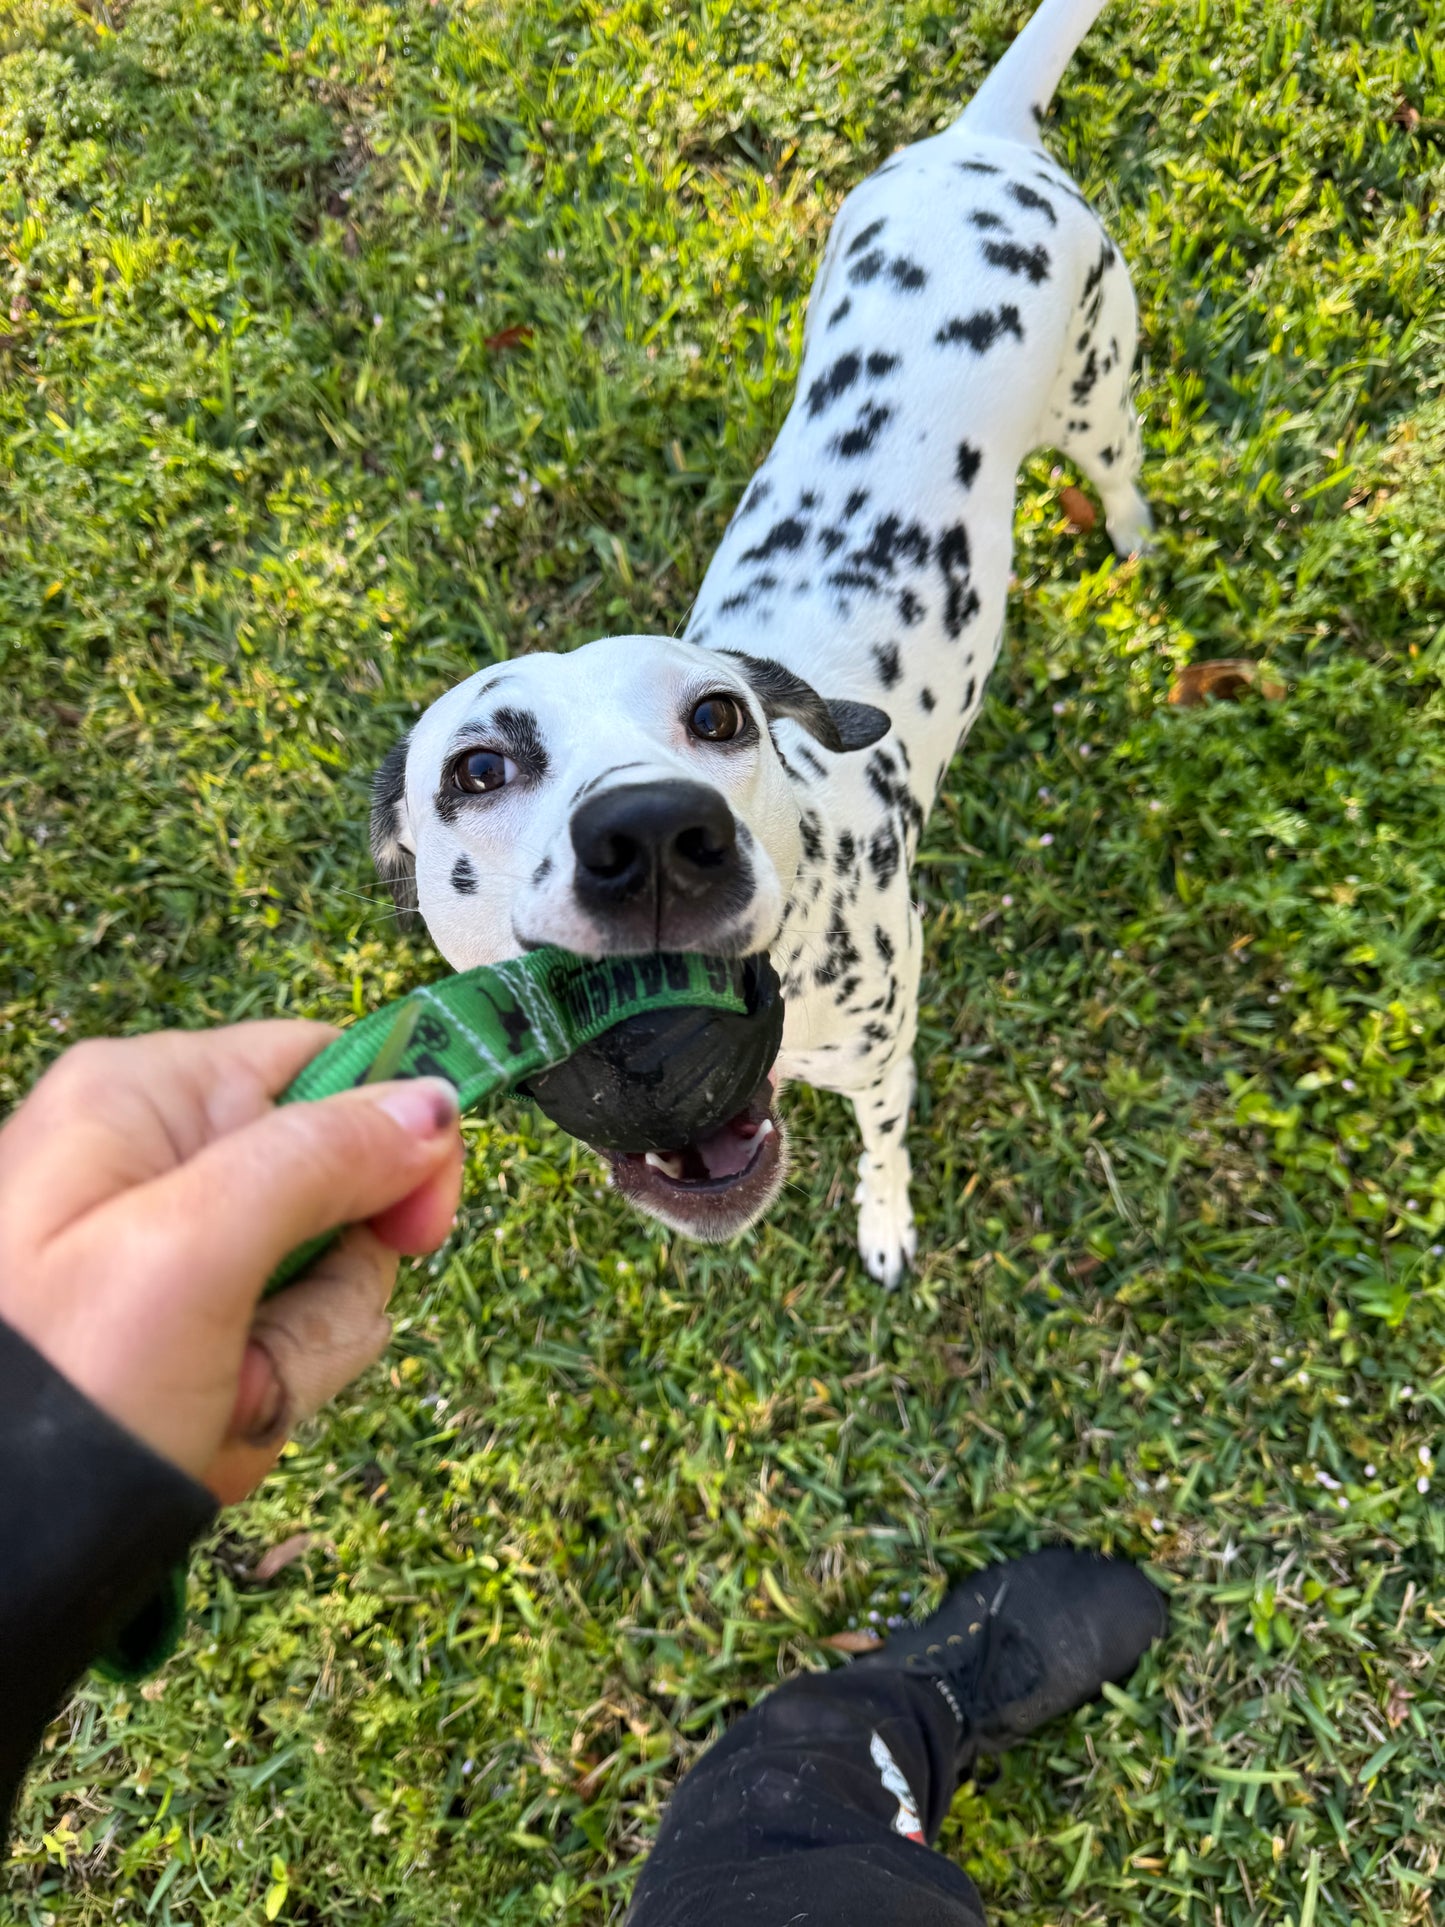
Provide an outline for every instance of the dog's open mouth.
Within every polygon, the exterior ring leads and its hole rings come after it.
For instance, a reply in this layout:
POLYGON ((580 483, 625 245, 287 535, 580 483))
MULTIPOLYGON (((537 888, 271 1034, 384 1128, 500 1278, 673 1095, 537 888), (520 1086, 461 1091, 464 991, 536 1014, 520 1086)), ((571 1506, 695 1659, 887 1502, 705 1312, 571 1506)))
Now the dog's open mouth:
POLYGON ((785 1139, 774 1109, 774 1081, 766 1078, 746 1107, 710 1133, 675 1151, 603 1152, 618 1190, 634 1204, 690 1238, 714 1243, 736 1235, 765 1210, 780 1190, 786 1167, 785 1139))

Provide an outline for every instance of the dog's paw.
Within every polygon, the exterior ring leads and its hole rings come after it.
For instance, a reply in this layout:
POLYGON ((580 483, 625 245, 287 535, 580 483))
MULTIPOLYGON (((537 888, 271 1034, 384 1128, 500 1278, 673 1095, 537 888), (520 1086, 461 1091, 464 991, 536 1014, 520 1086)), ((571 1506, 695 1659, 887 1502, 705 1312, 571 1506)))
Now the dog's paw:
POLYGON ((897 1287, 916 1254, 917 1233, 909 1199, 907 1173, 890 1183, 888 1174, 865 1168, 854 1198, 859 1209, 858 1248, 865 1268, 871 1277, 889 1291, 897 1287))
POLYGON ((1130 489, 1128 498, 1120 505, 1106 505, 1106 529, 1112 545, 1120 557, 1147 554, 1154 546, 1152 538, 1153 520, 1149 507, 1137 490, 1130 489))

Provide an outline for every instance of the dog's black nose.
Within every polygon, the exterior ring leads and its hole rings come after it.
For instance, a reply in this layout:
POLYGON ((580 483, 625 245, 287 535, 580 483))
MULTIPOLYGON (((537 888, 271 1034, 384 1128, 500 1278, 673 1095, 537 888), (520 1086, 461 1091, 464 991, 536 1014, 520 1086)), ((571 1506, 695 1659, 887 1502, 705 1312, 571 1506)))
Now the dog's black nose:
POLYGON ((582 803, 572 818, 570 834, 576 858, 575 894, 586 909, 603 912, 649 900, 660 909, 665 902, 697 904, 737 878, 738 862, 735 821, 723 796, 705 785, 678 780, 613 787, 582 803))

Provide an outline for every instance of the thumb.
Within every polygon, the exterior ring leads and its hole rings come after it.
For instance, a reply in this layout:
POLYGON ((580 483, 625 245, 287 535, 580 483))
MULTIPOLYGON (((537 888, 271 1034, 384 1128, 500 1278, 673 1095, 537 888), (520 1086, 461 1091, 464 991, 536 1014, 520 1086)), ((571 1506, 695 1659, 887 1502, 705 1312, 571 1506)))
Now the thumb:
POLYGON ((166 1225, 167 1270, 206 1278, 206 1296, 217 1319, 240 1312, 248 1319, 263 1284, 284 1256, 309 1239, 374 1217, 407 1197, 461 1156, 456 1091, 443 1079, 423 1078, 365 1087, 329 1098, 283 1105, 213 1142, 173 1171, 129 1193, 122 1208, 138 1227, 166 1225))

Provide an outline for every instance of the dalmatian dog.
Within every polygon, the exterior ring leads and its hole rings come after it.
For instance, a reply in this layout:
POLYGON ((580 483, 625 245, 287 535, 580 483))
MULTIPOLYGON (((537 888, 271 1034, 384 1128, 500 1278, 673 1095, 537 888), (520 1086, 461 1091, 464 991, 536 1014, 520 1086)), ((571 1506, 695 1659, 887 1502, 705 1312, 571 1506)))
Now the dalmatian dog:
POLYGON ((957 123, 893 156, 842 203, 811 295, 795 404, 724 534, 681 638, 627 635, 488 667, 436 700, 380 770, 374 794, 373 851, 402 911, 419 910, 444 957, 461 970, 550 942, 593 957, 686 948, 735 957, 768 950, 782 980, 787 1019, 774 1077, 714 1136, 672 1151, 607 1155, 617 1187, 643 1210, 689 1236, 718 1241, 740 1232, 775 1200, 786 1171, 776 1083, 798 1078, 852 1100, 862 1140, 857 1200, 860 1255, 872 1277, 892 1287, 916 1252, 905 1135, 912 1096, 921 939, 909 870, 943 772, 978 712, 1005 620, 1017 468, 1040 445, 1066 451, 1096 487, 1118 552, 1144 548, 1151 520, 1136 485, 1142 450, 1129 395, 1137 316, 1127 269, 1095 214, 1040 142, 1039 125, 1064 67, 1105 0, 1044 0, 957 123))

